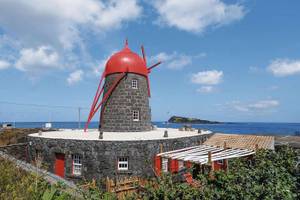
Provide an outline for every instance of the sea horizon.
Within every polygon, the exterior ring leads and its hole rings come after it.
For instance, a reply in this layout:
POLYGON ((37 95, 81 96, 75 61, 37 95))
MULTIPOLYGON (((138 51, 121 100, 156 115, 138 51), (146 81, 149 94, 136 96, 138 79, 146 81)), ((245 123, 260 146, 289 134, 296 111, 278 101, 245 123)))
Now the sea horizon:
MULTIPOLYGON (((160 128, 179 128, 185 125, 190 125, 194 128, 199 129, 206 129, 215 132, 233 134, 246 134, 269 135, 295 135, 295 133, 300 131, 300 123, 294 122, 224 122, 216 124, 200 124, 178 123, 168 123, 165 121, 152 121, 153 125, 155 125, 160 128)), ((52 128, 56 129, 76 129, 80 128, 81 129, 85 126, 85 122, 80 122, 80 126, 78 121, 51 121, 52 128)), ((6 123, 10 123, 16 128, 41 128, 45 127, 45 123, 49 123, 49 121, 31 122, 21 122, 15 121, 17 122, 0 122, 0 124, 6 123)), ((89 128, 98 128, 98 121, 92 121, 89 126, 89 128)))

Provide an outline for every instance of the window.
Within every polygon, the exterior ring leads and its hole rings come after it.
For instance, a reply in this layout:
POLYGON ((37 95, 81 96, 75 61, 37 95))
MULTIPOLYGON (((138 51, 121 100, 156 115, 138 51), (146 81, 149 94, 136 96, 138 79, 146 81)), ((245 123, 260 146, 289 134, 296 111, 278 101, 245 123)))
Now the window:
POLYGON ((168 159, 166 158, 162 158, 162 171, 164 172, 168 172, 168 159))
POLYGON ((35 152, 35 158, 37 159, 42 157, 42 154, 40 150, 36 149, 35 152))
POLYGON ((139 121, 139 111, 137 110, 133 110, 133 121, 139 121))
POLYGON ((224 163, 224 160, 218 160, 217 163, 221 165, 225 164, 224 163))
POLYGON ((133 79, 131 83, 132 85, 132 89, 138 89, 138 80, 137 79, 133 79))
POLYGON ((128 170, 128 158, 126 157, 122 157, 118 158, 118 170, 128 170))
POLYGON ((81 175, 82 171, 82 163, 81 156, 77 154, 73 155, 72 154, 72 159, 73 163, 72 170, 73 175, 81 175))
POLYGON ((179 170, 185 169, 184 168, 184 161, 180 161, 182 160, 178 161, 178 166, 179 170))

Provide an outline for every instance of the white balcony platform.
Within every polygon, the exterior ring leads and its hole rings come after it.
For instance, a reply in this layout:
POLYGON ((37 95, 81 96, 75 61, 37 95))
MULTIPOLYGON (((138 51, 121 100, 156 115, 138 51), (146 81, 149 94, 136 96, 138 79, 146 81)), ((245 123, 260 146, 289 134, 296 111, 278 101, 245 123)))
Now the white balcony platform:
POLYGON ((123 141, 156 140, 163 140, 179 138, 196 136, 201 135, 211 134, 213 132, 206 130, 202 130, 201 133, 198 133, 198 130, 190 131, 181 131, 177 129, 169 128, 168 129, 164 128, 157 128, 156 130, 140 132, 103 132, 103 139, 99 139, 99 131, 96 129, 90 129, 86 132, 80 129, 61 129, 57 131, 42 132, 42 134, 36 133, 28 135, 31 137, 36 137, 54 139, 82 140, 87 140, 110 141, 123 141), (164 130, 168 130, 168 137, 164 137, 164 130))

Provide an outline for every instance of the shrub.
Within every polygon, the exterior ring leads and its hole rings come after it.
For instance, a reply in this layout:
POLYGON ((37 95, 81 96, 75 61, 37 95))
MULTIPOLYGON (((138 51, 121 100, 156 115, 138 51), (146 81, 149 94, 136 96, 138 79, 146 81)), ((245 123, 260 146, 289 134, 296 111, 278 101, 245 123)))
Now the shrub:
POLYGON ((199 174, 197 179, 200 181, 202 186, 199 188, 194 188, 189 186, 185 183, 173 183, 172 179, 169 175, 165 175, 155 181, 156 183, 151 186, 146 187, 144 192, 141 197, 144 199, 154 200, 163 199, 296 199, 300 197, 299 189, 299 176, 295 167, 297 159, 297 154, 292 148, 285 146, 276 151, 264 150, 259 150, 253 158, 251 163, 249 160, 241 158, 230 160, 228 172, 220 171, 214 171, 212 180, 209 175, 199 174))

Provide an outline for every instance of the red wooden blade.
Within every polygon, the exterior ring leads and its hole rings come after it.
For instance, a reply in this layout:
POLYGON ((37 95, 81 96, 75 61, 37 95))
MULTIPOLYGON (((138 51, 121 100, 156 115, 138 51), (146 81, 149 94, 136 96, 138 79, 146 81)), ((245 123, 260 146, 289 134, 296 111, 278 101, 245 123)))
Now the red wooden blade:
POLYGON ((148 75, 147 77, 147 82, 148 92, 148 96, 151 97, 150 87, 150 83, 148 75))
POLYGON ((148 68, 148 70, 150 73, 152 69, 156 67, 162 63, 160 60, 159 62, 155 64, 148 68))
POLYGON ((147 66, 147 64, 146 56, 143 44, 141 47, 143 58, 144 61, 147 66))
POLYGON ((119 82, 126 74, 127 73, 123 72, 116 78, 113 84, 109 89, 102 99, 100 103, 98 104, 100 97, 104 90, 104 85, 100 91, 98 90, 100 89, 98 86, 98 89, 96 93, 97 96, 94 97, 94 101, 91 107, 90 113, 87 121, 85 125, 85 127, 84 131, 86 132, 87 129, 89 124, 93 117, 102 105, 108 98, 111 94, 119 82))

